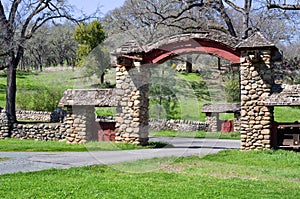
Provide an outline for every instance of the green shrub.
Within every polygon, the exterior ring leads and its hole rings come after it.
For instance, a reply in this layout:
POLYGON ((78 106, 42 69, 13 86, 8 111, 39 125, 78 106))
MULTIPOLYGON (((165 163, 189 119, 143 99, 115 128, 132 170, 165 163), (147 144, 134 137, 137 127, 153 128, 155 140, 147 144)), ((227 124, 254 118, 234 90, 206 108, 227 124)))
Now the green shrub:
POLYGON ((225 83, 225 86, 226 100, 228 103, 239 102, 240 100, 240 89, 239 78, 234 78, 234 76, 229 78, 228 79, 225 83))
POLYGON ((37 89, 28 91, 29 90, 21 90, 21 91, 17 93, 17 107, 20 109, 26 110, 45 111, 53 111, 57 106, 64 93, 64 89, 59 87, 48 87, 44 86, 37 89))
POLYGON ((95 109, 97 110, 95 111, 97 116, 115 116, 116 112, 116 108, 114 107, 100 107, 95 109))

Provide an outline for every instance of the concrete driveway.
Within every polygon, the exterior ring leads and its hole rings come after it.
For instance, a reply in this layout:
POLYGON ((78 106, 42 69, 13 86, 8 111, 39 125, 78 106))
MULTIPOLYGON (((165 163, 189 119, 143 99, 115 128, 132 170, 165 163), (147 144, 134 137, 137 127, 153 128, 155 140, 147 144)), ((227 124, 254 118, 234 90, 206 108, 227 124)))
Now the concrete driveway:
POLYGON ((194 155, 202 156, 219 152, 219 150, 240 148, 240 141, 238 140, 205 139, 185 138, 152 137, 151 136, 150 141, 161 142, 166 142, 172 145, 172 147, 167 147, 159 149, 145 149, 139 150, 119 151, 97 152, 0 152, 0 157, 7 157, 10 159, 8 160, 0 162, 0 174, 35 171, 54 168, 63 169, 72 167, 76 167, 94 165, 104 165, 137 160, 142 159, 148 159, 156 157, 182 157, 194 155))

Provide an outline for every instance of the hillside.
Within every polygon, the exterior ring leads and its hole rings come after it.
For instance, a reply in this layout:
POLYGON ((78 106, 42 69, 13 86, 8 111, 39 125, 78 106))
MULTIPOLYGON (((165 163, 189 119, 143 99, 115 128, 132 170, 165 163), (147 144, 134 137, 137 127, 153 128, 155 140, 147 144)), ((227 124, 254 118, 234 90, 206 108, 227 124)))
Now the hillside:
MULTIPOLYGON (((153 80, 150 86, 150 116, 157 119, 157 109, 162 110, 163 114, 160 114, 160 118, 173 119, 184 119, 205 121, 205 114, 201 113, 202 105, 206 103, 226 103, 224 86, 219 83, 220 81, 213 78, 209 79, 198 74, 194 73, 187 74, 174 71, 168 71, 165 78, 155 79, 155 73, 152 73, 153 80), (168 101, 161 100, 160 106, 156 96, 165 96, 170 97, 168 101), (160 91, 156 93, 151 90, 159 85, 160 91), (218 98, 213 96, 219 95, 218 98), (215 99, 213 102, 211 99, 215 99)), ((53 111, 57 106, 59 100, 66 89, 103 87, 108 85, 103 85, 99 86, 99 79, 95 77, 84 77, 84 72, 78 69, 74 71, 64 68, 53 68, 43 72, 18 72, 17 81, 17 109, 35 110, 42 111, 53 111)), ((300 108, 286 107, 275 107, 275 120, 282 122, 292 122, 300 119, 296 117, 300 114, 300 108)), ((5 99, 6 77, 3 71, 0 75, 0 106, 5 108, 5 99)), ((113 85, 115 81, 114 71, 112 69, 106 76, 106 80, 108 84, 113 85)), ((115 111, 104 109, 98 111, 99 114, 108 115, 113 115, 115 111)), ((231 114, 220 114, 221 119, 230 119, 234 116, 231 114)))

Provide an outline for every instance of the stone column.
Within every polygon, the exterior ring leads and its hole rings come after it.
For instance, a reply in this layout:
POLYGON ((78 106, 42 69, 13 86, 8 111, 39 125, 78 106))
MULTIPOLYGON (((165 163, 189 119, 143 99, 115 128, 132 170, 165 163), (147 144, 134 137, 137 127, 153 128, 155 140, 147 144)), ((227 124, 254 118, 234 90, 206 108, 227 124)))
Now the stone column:
POLYGON ((208 124, 208 128, 207 131, 210 132, 218 132, 218 129, 220 125, 219 118, 219 113, 206 113, 206 123, 208 124))
POLYGON ((146 145, 148 142, 148 131, 149 127, 148 122, 149 116, 148 112, 149 102, 149 92, 150 70, 149 66, 142 65, 142 66, 138 63, 136 63, 132 66, 128 66, 118 65, 116 69, 116 91, 117 99, 119 102, 117 109, 116 118, 116 142, 127 142, 136 144, 141 145, 146 145))
POLYGON ((260 149, 271 149, 271 126, 273 119, 273 108, 265 106, 264 103, 265 98, 271 94, 271 88, 273 84, 273 64, 271 60, 271 50, 263 49, 257 50, 250 49, 246 50, 243 50, 241 54, 241 64, 240 68, 241 82, 241 123, 240 127, 241 137, 241 150, 260 149))
POLYGON ((66 133, 66 137, 67 143, 72 144, 79 144, 94 140, 94 135, 93 124, 95 120, 95 111, 94 106, 74 106, 68 108, 68 113, 65 119, 64 124, 65 129, 66 133))
POLYGON ((234 115, 234 132, 240 132, 240 119, 241 115, 240 112, 235 112, 234 115))

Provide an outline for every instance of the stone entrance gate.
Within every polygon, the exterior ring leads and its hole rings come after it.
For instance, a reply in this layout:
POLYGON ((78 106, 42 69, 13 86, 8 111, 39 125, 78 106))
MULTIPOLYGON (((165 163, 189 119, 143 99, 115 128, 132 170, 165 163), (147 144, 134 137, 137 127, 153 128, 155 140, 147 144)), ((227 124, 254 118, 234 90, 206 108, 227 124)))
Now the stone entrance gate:
MULTIPOLYGON (((115 141, 120 142, 128 142, 143 145, 148 144, 149 117, 148 113, 149 101, 149 93, 150 69, 166 61, 182 54, 195 53, 205 53, 220 57, 240 65, 240 92, 241 96, 240 117, 241 150, 258 149, 269 149, 278 145, 285 147, 300 147, 299 122, 291 124, 280 124, 274 122, 274 106, 281 106, 285 105, 294 106, 300 106, 300 85, 289 86, 276 85, 274 81, 276 76, 275 63, 281 61, 282 57, 275 45, 265 39, 260 32, 256 32, 245 40, 239 40, 228 35, 211 31, 213 32, 187 33, 161 39, 157 42, 142 46, 133 41, 127 43, 112 53, 115 58, 113 64, 116 68, 116 88, 109 90, 67 90, 61 101, 68 109, 68 115, 57 136, 66 138, 69 143, 84 143, 89 140, 88 133, 93 132, 94 108, 99 106, 118 107, 115 119, 116 125, 116 134, 115 141)), ((9 116, 3 111, 0 116, 1 123, 0 139, 14 136, 14 128, 18 129, 16 124, 11 124, 9 116)), ((43 135, 50 135, 51 139, 56 136, 46 127, 43 135)), ((34 128, 29 138, 39 137, 40 133, 34 134, 39 128, 34 128)))
POLYGON ((271 131, 273 119, 273 108, 265 105, 265 101, 272 93, 271 89, 274 84, 274 63, 281 60, 281 56, 275 45, 265 39, 261 33, 257 32, 245 40, 239 40, 228 35, 216 32, 201 32, 199 33, 188 33, 165 38, 157 42, 142 46, 133 41, 127 43, 116 50, 113 54, 116 58, 114 64, 116 68, 116 99, 118 103, 116 118, 116 141, 123 142, 130 142, 143 145, 147 144, 148 140, 148 118, 150 68, 182 54, 193 53, 205 53, 220 57, 235 63, 240 63, 241 97, 241 124, 240 128, 242 148, 244 150, 254 149, 271 148, 271 131))

